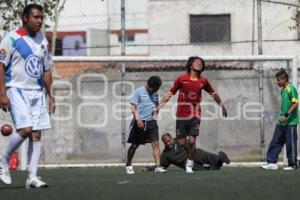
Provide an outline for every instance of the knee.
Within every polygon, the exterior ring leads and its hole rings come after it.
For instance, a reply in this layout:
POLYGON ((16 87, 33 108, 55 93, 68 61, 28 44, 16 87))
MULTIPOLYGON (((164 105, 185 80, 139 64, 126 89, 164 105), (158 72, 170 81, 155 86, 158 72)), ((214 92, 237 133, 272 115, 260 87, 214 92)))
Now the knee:
POLYGON ((32 132, 31 137, 30 135, 30 139, 34 142, 37 142, 41 140, 41 132, 32 132))
POLYGON ((130 148, 135 151, 139 146, 140 145, 133 144, 133 146, 132 144, 130 148))
POLYGON ((30 136, 32 132, 32 128, 30 127, 26 127, 28 128, 23 128, 18 130, 18 133, 22 136, 20 137, 26 138, 30 136))

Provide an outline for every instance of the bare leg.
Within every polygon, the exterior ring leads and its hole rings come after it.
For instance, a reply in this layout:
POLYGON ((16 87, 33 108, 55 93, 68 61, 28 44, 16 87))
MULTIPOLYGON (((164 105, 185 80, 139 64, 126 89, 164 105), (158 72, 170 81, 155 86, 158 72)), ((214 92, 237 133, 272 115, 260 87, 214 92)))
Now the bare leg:
POLYGON ((160 166, 160 154, 159 141, 154 141, 151 143, 153 151, 153 155, 155 162, 156 166, 160 166))

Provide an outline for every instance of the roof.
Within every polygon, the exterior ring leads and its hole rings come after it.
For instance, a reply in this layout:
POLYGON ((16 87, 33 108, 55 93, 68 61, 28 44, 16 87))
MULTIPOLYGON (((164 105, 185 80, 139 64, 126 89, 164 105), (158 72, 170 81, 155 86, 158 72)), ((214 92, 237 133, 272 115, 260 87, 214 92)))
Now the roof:
MULTIPOLYGON (((88 61, 84 62, 65 62, 61 61, 54 63, 56 75, 62 77, 67 77, 76 75, 87 71, 98 70, 108 68, 121 68, 122 64, 121 62, 92 62, 88 61)), ((185 62, 126 62, 126 72, 137 72, 158 71, 185 71, 185 62)), ((256 67, 254 62, 238 62, 234 61, 228 62, 216 62, 206 61, 206 70, 252 70, 256 67)))

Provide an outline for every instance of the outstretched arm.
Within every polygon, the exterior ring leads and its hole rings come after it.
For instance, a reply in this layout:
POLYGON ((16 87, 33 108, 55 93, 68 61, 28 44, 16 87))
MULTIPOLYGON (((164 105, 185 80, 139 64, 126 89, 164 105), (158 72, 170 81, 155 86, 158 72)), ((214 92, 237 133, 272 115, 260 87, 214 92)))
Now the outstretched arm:
POLYGON ((214 99, 217 103, 218 104, 220 105, 222 109, 222 113, 224 117, 227 117, 227 111, 224 105, 221 100, 220 96, 216 93, 216 92, 212 95, 214 99))
POLYGON ((173 92, 172 94, 169 90, 163 97, 159 104, 157 108, 157 112, 159 112, 160 109, 164 107, 166 103, 170 100, 173 95, 173 92))

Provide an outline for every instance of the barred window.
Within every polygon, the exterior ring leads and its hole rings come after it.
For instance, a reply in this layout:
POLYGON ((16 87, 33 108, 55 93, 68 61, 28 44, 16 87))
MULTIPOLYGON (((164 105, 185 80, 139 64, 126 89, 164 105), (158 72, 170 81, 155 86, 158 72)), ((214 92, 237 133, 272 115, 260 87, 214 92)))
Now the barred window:
POLYGON ((230 42, 230 32, 231 34, 230 27, 231 27, 230 20, 230 15, 225 14, 227 15, 190 15, 190 42, 193 43, 199 43, 220 42, 230 42))

